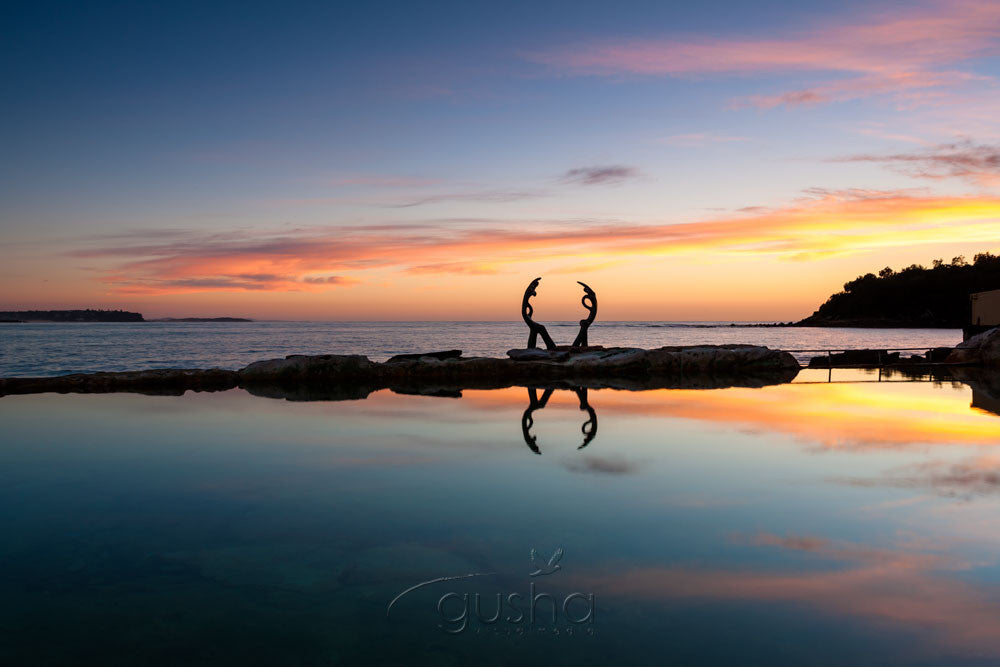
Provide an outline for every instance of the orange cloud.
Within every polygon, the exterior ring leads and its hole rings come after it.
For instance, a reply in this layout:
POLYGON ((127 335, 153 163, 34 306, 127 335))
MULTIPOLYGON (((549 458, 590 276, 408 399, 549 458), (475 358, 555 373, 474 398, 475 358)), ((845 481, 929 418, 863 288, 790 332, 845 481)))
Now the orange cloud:
POLYGON ((795 260, 922 244, 950 243, 959 238, 968 243, 993 243, 1000 235, 1000 198, 989 196, 947 197, 915 194, 907 191, 859 191, 833 192, 817 190, 787 206, 686 223, 650 224, 564 221, 556 222, 515 220, 463 229, 448 224, 388 225, 299 229, 282 233, 244 232, 230 235, 155 231, 115 237, 113 244, 98 244, 68 252, 72 257, 105 260, 109 265, 101 279, 119 293, 158 294, 215 290, 294 291, 322 289, 359 282, 370 271, 386 270, 425 273, 486 274, 500 272, 522 262, 551 261, 557 271, 563 264, 697 253, 766 257, 795 260))
POLYGON ((959 85, 972 75, 944 68, 981 56, 998 53, 997 29, 1000 24, 1000 6, 993 2, 972 1, 939 3, 922 12, 907 12, 906 16, 888 13, 853 23, 823 26, 772 39, 671 37, 662 39, 603 41, 574 45, 526 55, 528 59, 551 66, 562 73, 591 75, 664 75, 668 76, 805 72, 855 74, 851 78, 779 94, 752 97, 745 101, 764 108, 782 104, 809 104, 891 93, 905 95, 928 89, 959 85))

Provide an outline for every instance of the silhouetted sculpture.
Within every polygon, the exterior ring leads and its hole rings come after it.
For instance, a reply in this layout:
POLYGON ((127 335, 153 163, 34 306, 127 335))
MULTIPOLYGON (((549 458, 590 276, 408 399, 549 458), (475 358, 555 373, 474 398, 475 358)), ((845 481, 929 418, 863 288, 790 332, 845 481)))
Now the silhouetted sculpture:
POLYGON ((536 347, 537 342, 537 338, 540 334, 548 350, 555 349, 556 345, 544 326, 533 321, 532 317, 533 313, 533 308, 530 302, 530 298, 537 295, 535 288, 536 288, 541 279, 540 277, 533 280, 529 285, 525 291, 522 302, 522 317, 528 326, 530 331, 527 345, 527 349, 536 347))
MULTIPOLYGON (((545 408, 554 390, 553 388, 545 389, 540 399, 536 387, 528 387, 529 405, 522 415, 521 424, 523 438, 529 449, 536 454, 541 455, 540 449, 537 444, 537 437, 529 432, 533 425, 533 412, 545 408)), ((580 427, 584 437, 583 442, 577 449, 584 449, 597 435, 597 418, 596 411, 589 405, 587 388, 583 387, 573 388, 579 400, 580 410, 588 413, 588 420, 580 427)))
POLYGON ((596 318, 597 310, 597 303, 596 294, 589 286, 582 282, 576 281, 584 287, 585 294, 581 300, 582 305, 589 311, 588 317, 580 321, 580 330, 576 338, 572 344, 574 348, 588 346, 588 328, 593 323, 596 318))

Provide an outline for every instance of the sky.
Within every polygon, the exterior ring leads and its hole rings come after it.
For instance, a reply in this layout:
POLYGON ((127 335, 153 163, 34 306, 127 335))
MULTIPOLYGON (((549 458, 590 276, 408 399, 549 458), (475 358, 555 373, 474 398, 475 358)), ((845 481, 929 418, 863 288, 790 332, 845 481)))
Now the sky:
POLYGON ((123 308, 154 316, 228 316, 299 320, 517 320, 524 286, 541 275, 534 316, 541 321, 581 318, 579 279, 597 290, 601 320, 764 321, 800 319, 859 274, 1000 249, 1000 2, 687 2, 159 3, 5 3, 0 19, 0 308, 123 308))

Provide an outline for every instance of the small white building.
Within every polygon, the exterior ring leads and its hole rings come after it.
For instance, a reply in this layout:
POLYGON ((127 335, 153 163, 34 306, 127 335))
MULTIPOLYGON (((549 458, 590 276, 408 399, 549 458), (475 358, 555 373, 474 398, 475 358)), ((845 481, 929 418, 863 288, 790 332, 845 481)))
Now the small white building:
POLYGON ((971 324, 976 327, 981 326, 987 327, 1000 326, 1000 290, 992 290, 972 294, 970 298, 972 306, 971 311, 971 324))

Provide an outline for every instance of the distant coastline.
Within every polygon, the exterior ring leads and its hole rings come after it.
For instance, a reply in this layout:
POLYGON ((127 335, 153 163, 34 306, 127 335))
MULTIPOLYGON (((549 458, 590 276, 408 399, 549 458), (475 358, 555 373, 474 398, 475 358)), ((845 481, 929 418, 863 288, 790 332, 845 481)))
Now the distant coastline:
POLYGON ((0 311, 0 323, 58 322, 75 323, 102 322, 208 322, 254 322, 252 319, 232 317, 201 317, 145 319, 141 313, 120 310, 77 309, 75 310, 42 310, 0 311))
POLYGON ((0 320, 7 321, 22 322, 141 322, 145 321, 142 314, 123 310, 106 310, 85 309, 81 310, 35 310, 13 311, 0 311, 0 320))

